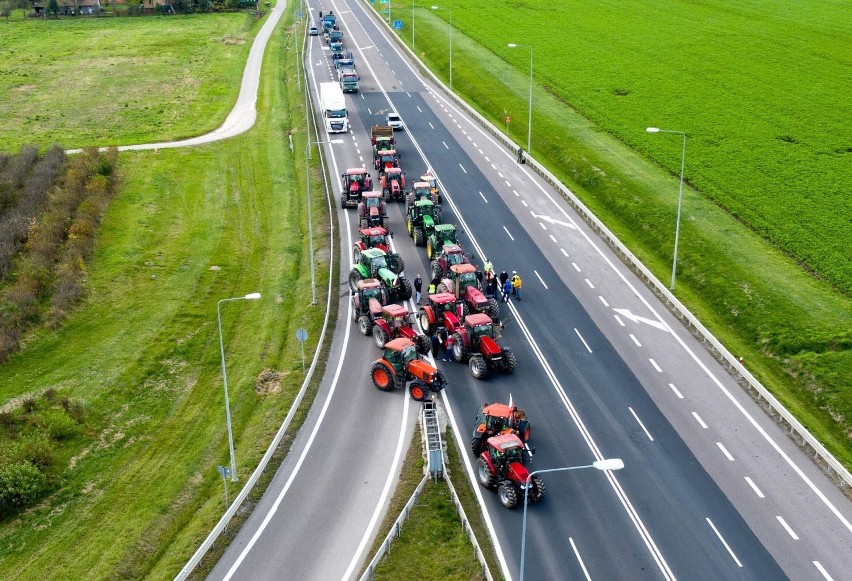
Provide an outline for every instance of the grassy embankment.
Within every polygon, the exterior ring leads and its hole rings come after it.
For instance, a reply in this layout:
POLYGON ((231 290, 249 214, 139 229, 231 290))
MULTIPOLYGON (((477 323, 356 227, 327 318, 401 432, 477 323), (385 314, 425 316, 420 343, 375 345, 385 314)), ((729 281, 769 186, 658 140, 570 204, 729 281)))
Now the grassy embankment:
MULTIPOLYGON (((401 537, 392 544, 390 552, 378 565, 373 578, 377 581, 407 579, 443 581, 447 579, 470 580, 484 579, 479 562, 475 558, 472 547, 463 530, 461 522, 451 501, 449 490, 444 482, 429 481, 411 512, 408 522, 403 523, 401 537)), ((425 462, 423 455, 422 438, 417 430, 401 469, 400 478, 383 524, 368 556, 368 560, 373 557, 396 519, 422 479, 425 462)), ((447 431, 449 468, 459 496, 488 560, 492 574, 500 575, 496 559, 490 552, 487 532, 476 500, 465 478, 452 435, 447 431)))
MULTIPOLYGON (((453 89, 501 128, 510 113, 512 139, 525 145, 529 78, 529 50, 505 46, 510 42, 534 44, 533 153, 567 184, 663 282, 670 280, 681 149, 680 135, 646 134, 648 125, 688 132, 688 144, 676 295, 738 356, 744 356, 746 366, 847 466, 852 466, 852 395, 848 390, 852 369, 852 291, 850 207, 849 108, 836 96, 849 93, 849 57, 833 39, 850 31, 852 21, 844 4, 803 5, 791 0, 778 5, 699 6, 674 2, 611 3, 573 2, 558 9, 543 0, 532 0, 521 6, 504 0, 480 6, 457 6, 453 13, 453 89), (511 37, 505 37, 505 22, 513 22, 511 37), (544 31, 560 31, 555 40, 544 31)), ((447 12, 424 8, 416 9, 416 51, 439 76, 448 77, 447 12)), ((400 38, 410 44, 410 11, 396 10, 393 18, 406 21, 400 38)))
MULTIPOLYGON (((0 368, 0 404, 49 388, 85 403, 86 428, 57 453, 68 467, 50 498, 0 525, 0 577, 7 579, 172 578, 223 511, 222 484, 215 467, 229 463, 216 320, 216 301, 258 290, 264 298, 221 305, 238 473, 244 483, 283 418, 302 379, 296 328, 309 330, 308 353, 315 347, 325 308, 310 309, 310 281, 303 180, 304 130, 294 130, 296 158, 286 145, 291 126, 303 126, 302 97, 287 79, 295 67, 280 27, 266 52, 255 128, 239 138, 198 148, 121 154, 122 188, 105 215, 88 269, 87 298, 58 331, 40 330, 28 336, 26 349, 0 368), (258 381, 264 369, 281 373, 271 381, 258 381)), ((325 304, 329 265, 327 259, 327 213, 322 186, 316 183, 314 204, 319 305, 325 304)), ((196 34, 179 38, 189 55, 208 43, 203 17, 191 17, 196 34)), ((130 140, 145 134, 156 140, 183 133, 183 129, 151 134, 144 119, 133 118, 123 138, 130 140)), ((126 27, 135 23, 151 34, 150 23, 143 18, 102 20, 95 24, 126 27)), ((37 30, 44 43, 69 21, 59 21, 37 30)), ((235 77, 219 97, 232 103, 240 74, 235 77)), ((69 146, 91 138, 86 131, 66 134, 69 146)), ((30 141, 34 136, 21 126, 15 140, 30 141)), ((138 84, 158 85, 155 71, 138 84)), ((98 125, 98 115, 90 115, 89 124, 98 125)), ((247 41, 257 28, 242 33, 247 41)))
POLYGON ((15 151, 23 144, 37 143, 46 146, 55 142, 70 148, 165 141, 197 135, 222 124, 236 98, 248 48, 259 26, 258 20, 244 12, 161 17, 53 19, 0 22, 0 151, 15 151))

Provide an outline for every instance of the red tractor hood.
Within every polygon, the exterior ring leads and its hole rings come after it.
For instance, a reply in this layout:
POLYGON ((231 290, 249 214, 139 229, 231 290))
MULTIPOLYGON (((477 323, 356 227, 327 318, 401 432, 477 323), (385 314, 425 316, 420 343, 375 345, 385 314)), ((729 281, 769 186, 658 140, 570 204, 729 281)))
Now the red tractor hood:
POLYGON ((511 481, 518 485, 523 489, 529 476, 529 472, 525 466, 519 462, 513 462, 508 466, 507 473, 507 478, 511 481))
POLYGON ((417 336, 417 332, 410 327, 405 327, 399 328, 399 336, 409 339, 413 341, 417 336))
POLYGON ((360 191, 360 186, 358 182, 353 180, 350 184, 349 189, 350 193, 356 193, 360 191))
POLYGON ((489 357, 498 356, 503 352, 499 346, 491 337, 487 336, 480 337, 480 351, 484 356, 489 357))
POLYGON ((466 289, 467 297, 469 301, 477 305, 483 305, 487 303, 487 299, 483 293, 474 286, 468 286, 466 289))

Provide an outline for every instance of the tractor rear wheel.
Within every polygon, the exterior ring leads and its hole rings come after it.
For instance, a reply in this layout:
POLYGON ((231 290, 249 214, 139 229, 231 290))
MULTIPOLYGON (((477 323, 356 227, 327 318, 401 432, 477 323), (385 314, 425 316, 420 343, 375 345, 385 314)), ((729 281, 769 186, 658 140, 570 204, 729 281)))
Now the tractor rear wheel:
POLYGON ((485 314, 491 318, 493 322, 497 322, 499 319, 499 304, 494 297, 489 298, 487 303, 483 310, 485 314))
POLYGON ((453 356, 456 362, 463 363, 467 362, 468 356, 468 351, 463 342, 460 333, 454 333, 453 356))
POLYGON ((490 468, 485 459, 480 457, 477 463, 477 479, 482 486, 489 489, 495 488, 497 484, 497 477, 492 473, 490 468))
POLYGON ((373 327, 373 322, 370 316, 366 315, 361 315, 357 321, 359 330, 361 334, 366 336, 371 334, 373 327))
POLYGON ((389 217, 384 215, 381 219, 381 226, 386 230, 390 229, 389 228, 389 217))
POLYGON ((391 369, 385 364, 381 362, 375 362, 371 368, 371 377, 374 384, 380 391, 391 391, 394 389, 395 385, 394 375, 391 369))
POLYGON ((535 503, 541 501, 544 497, 546 492, 546 488, 544 483, 542 479, 538 476, 532 476, 531 481, 532 489, 528 493, 528 501, 535 503))
POLYGON ((366 228, 369 226, 369 222, 368 217, 362 215, 359 219, 359 227, 362 228, 366 228))
POLYGON ((479 457, 480 454, 484 451, 485 447, 485 437, 473 437, 471 441, 471 450, 475 457, 479 457))
POLYGON ((379 349, 383 349, 388 340, 387 335, 382 328, 378 326, 374 326, 372 330, 374 340, 376 345, 379 349))
POLYGON ((432 279, 439 278, 443 277, 443 268, 438 260, 432 260, 430 265, 431 271, 432 279))
POLYGON ((347 205, 347 196, 345 192, 341 194, 341 207, 342 209, 346 209, 347 205))
POLYGON ((518 502, 518 495, 517 490, 514 484, 508 481, 504 481, 499 485, 498 492, 498 496, 501 503, 506 509, 511 509, 517 506, 518 502))
POLYGON ((478 354, 472 354, 469 359, 469 369, 474 378, 481 380, 486 379, 489 373, 489 369, 484 357, 482 355, 477 353, 478 354))
POLYGON ((361 274, 357 268, 353 268, 349 274, 349 284, 351 291, 355 292, 356 290, 358 281, 362 280, 361 274))
POLYGON ((414 204, 414 195, 415 194, 411 193, 406 196, 405 201, 405 207, 406 213, 408 213, 410 209, 414 204))
POLYGON ((464 319, 465 317, 471 313, 471 308, 470 304, 466 301, 465 301, 461 303, 461 318, 464 319))
POLYGON ((521 420, 516 427, 516 431, 518 436, 524 443, 528 442, 531 436, 531 428, 530 424, 528 420, 521 420))
POLYGON ((396 274, 398 274, 404 271, 405 263, 403 259, 400 254, 396 253, 387 253, 387 261, 389 269, 396 274))
POLYGON ((430 353, 432 344, 430 336, 423 334, 425 335, 417 335, 415 339, 415 343, 417 352, 423 355, 430 353))
POLYGON ((407 229, 410 236, 413 236, 413 232, 414 226, 411 218, 409 216, 407 219, 407 229))
POLYGON ((502 349, 504 364, 503 372, 509 374, 514 373, 516 366, 516 356, 510 348, 506 347, 502 349))
POLYGON ((412 284, 408 279, 402 278, 400 281, 399 298, 404 301, 410 299, 413 293, 412 284))
POLYGON ((433 329, 430 320, 428 313, 423 309, 421 308, 418 315, 420 324, 424 332, 428 335, 432 335, 435 329, 433 329))
POLYGON ((429 392, 428 388, 424 382, 420 381, 415 381, 410 384, 409 388, 409 392, 412 398, 417 401, 429 401, 429 392))
POLYGON ((415 246, 423 246, 425 243, 424 237, 424 233, 422 227, 416 227, 414 231, 413 235, 415 246))

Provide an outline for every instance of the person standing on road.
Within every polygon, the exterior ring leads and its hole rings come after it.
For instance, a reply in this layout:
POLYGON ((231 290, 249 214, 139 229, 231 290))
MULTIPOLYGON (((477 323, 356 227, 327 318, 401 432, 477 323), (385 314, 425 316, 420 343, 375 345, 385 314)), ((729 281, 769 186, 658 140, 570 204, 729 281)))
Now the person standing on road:
POLYGON ((421 301, 422 287, 423 282, 420 274, 418 273, 416 277, 413 282, 414 289, 416 294, 416 304, 419 305, 421 301))
POLYGON ((436 276, 431 280, 428 290, 429 294, 431 295, 436 293, 437 286, 440 282, 440 278, 436 276))
POLYGON ((487 280, 490 279, 493 273, 493 266, 490 260, 485 261, 483 269, 487 280))
POLYGON ((521 299, 521 294, 522 282, 521 278, 516 271, 513 271, 513 275, 511 279, 512 293, 515 298, 520 301, 521 299))
POLYGON ((502 290, 505 285, 506 281, 509 279, 509 275, 507 274, 505 270, 502 270, 499 276, 499 289, 502 290))
POLYGON ((510 295, 512 291, 512 286, 511 282, 507 279, 503 284, 502 290, 503 294, 503 302, 508 304, 510 295))
POLYGON ((491 276, 488 281, 486 289, 486 294, 490 297, 497 298, 498 282, 496 277, 491 276))
POLYGON ((455 342, 454 336, 448 333, 447 338, 445 344, 445 348, 443 361, 453 362, 453 349, 455 342))
POLYGON ((431 351, 433 359, 437 360, 441 347, 440 342, 436 333, 431 334, 431 351))
POLYGON ((446 343, 448 334, 445 328, 441 327, 438 332, 437 335, 439 342, 439 354, 441 350, 446 348, 446 343))

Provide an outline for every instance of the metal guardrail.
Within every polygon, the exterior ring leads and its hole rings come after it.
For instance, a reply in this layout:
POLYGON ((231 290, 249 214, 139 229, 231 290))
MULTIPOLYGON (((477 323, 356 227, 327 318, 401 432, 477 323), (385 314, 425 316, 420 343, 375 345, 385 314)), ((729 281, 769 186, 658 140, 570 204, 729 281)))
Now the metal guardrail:
MULTIPOLYGON (((301 387, 283 422, 258 465, 230 506, 223 515, 193 555, 175 577, 175 581, 183 581, 188 577, 225 529, 233 516, 239 510, 270 461, 274 453, 287 431, 300 406, 314 375, 325 339, 329 321, 329 314, 332 310, 331 299, 336 296, 332 291, 332 282, 336 277, 329 276, 328 294, 325 317, 322 328, 311 363, 301 387)), ((329 239, 333 241, 335 233, 333 217, 333 208, 328 194, 331 186, 328 182, 327 173, 323 172, 329 208, 329 239)), ((334 244, 330 244, 329 264, 334 264, 334 244)), ((316 134, 315 116, 311 109, 311 117, 314 121, 314 129, 316 134)), ((320 147, 320 156, 322 152, 320 147)))
MULTIPOLYGON (((829 475, 838 487, 848 496, 852 496, 852 475, 761 383, 700 322, 579 199, 572 191, 563 184, 545 167, 532 157, 530 152, 525 152, 526 164, 556 190, 619 257, 646 285, 686 327, 694 336, 700 339, 705 349, 719 361, 746 392, 759 402, 768 415, 785 428, 792 440, 809 454, 818 466, 829 475)), ((498 141, 515 153, 520 146, 512 141, 488 120, 445 86, 442 82, 393 31, 380 16, 377 20, 381 21, 393 40, 401 50, 405 51, 424 76, 428 76, 436 86, 441 87, 445 96, 462 108, 498 141)))
POLYGON ((444 478, 450 491, 453 504, 462 523, 463 529, 474 548, 474 552, 477 559, 482 567, 482 572, 487 581, 493 581, 493 577, 483 552, 475 536, 475 534, 449 476, 446 473, 444 478))
POLYGON ((360 578, 361 581, 368 581, 372 580, 375 569, 380 561, 386 554, 390 552, 390 547, 394 540, 401 536, 402 527, 402 523, 407 520, 414 505, 429 479, 428 473, 422 479, 391 528, 375 555, 368 565, 364 573, 360 578))

